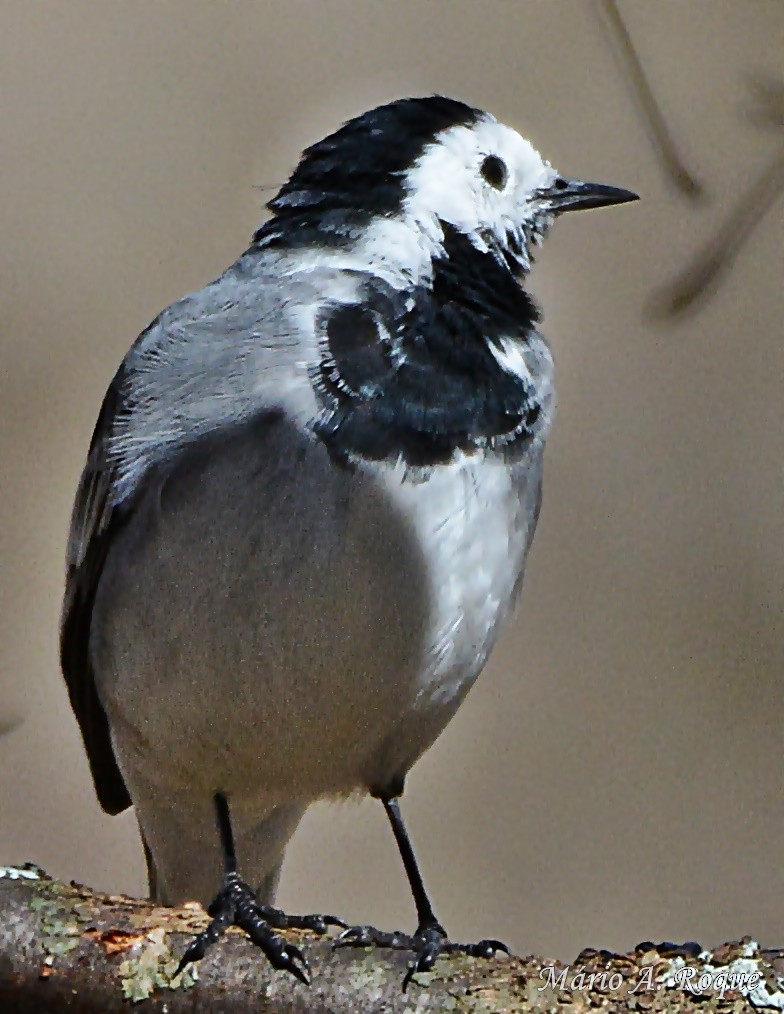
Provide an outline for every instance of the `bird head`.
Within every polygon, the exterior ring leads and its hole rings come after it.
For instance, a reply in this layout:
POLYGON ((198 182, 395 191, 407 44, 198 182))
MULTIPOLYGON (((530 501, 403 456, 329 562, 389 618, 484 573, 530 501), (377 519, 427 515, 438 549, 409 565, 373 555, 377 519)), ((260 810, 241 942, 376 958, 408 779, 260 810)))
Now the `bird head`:
POLYGON ((438 254, 446 225, 466 236, 477 250, 489 252, 515 272, 526 272, 530 265, 530 245, 538 243, 556 216, 566 211, 616 204, 638 199, 636 194, 624 189, 562 177, 525 138, 487 113, 443 96, 403 99, 375 108, 347 122, 339 130, 306 149, 293 175, 269 204, 278 222, 290 225, 289 240, 301 229, 302 242, 313 242, 313 228, 320 230, 325 243, 354 239, 374 225, 404 225, 417 231, 432 254, 438 254))

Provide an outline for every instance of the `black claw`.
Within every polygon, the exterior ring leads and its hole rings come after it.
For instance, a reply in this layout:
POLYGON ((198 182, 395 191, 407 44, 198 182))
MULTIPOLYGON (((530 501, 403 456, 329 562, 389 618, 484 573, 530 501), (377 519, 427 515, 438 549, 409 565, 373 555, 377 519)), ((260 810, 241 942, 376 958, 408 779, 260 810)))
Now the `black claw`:
POLYGON ((414 976, 419 970, 416 964, 412 964, 408 969, 404 977, 401 988, 403 993, 407 992, 408 987, 414 976))
POLYGON ((188 964, 201 960, 212 945, 222 936, 230 922, 224 911, 213 918, 207 928, 196 936, 187 948, 179 962, 175 975, 179 975, 188 964))
POLYGON ((305 985, 309 985, 310 981, 309 975, 310 971, 310 966, 304 954, 297 946, 285 943, 280 937, 273 935, 271 952, 267 952, 271 962, 275 968, 289 972, 305 985))
POLYGON ((310 981, 309 974, 293 962, 286 962, 281 968, 289 972, 305 986, 310 986, 310 981))
POLYGON ((278 909, 258 904, 252 889, 233 871, 226 875, 222 889, 207 910, 212 918, 207 928, 196 936, 187 948, 178 965, 176 974, 180 974, 188 964, 201 960, 212 945, 216 943, 230 925, 236 925, 246 933, 251 942, 262 950, 274 968, 289 972, 305 985, 309 985, 310 966, 304 953, 296 946, 285 941, 275 930, 292 928, 309 930, 318 934, 324 934, 329 926, 345 927, 345 923, 335 917, 320 915, 290 916, 278 909))
POLYGON ((501 941, 493 939, 484 939, 474 944, 466 945, 456 945, 450 944, 447 949, 451 952, 454 949, 459 952, 465 953, 473 957, 477 957, 487 959, 492 959, 498 951, 509 955, 511 952, 508 946, 501 941))
POLYGON ((179 962, 175 973, 175 977, 181 974, 188 964, 200 960, 204 955, 207 948, 201 945, 200 937, 197 937, 186 949, 179 962))

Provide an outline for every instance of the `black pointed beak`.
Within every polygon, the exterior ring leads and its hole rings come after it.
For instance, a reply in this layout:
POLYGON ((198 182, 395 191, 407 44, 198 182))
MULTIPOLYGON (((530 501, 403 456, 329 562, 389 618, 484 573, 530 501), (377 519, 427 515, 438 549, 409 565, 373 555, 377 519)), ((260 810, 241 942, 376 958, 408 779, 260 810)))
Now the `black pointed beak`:
POLYGON ((541 200, 555 215, 566 211, 579 210, 609 206, 639 200, 639 195, 628 190, 603 184, 586 182, 557 177, 549 187, 538 192, 541 200))

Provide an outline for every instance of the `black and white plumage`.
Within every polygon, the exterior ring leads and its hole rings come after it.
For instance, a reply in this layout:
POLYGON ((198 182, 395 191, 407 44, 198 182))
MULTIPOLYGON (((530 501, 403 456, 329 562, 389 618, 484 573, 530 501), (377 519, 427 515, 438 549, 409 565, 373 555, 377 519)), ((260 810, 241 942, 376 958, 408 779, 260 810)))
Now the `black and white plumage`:
MULTIPOLYGON (((630 192, 562 179, 518 133, 455 99, 402 99, 362 115, 306 151, 294 174, 268 206, 274 215, 258 230, 249 249, 220 278, 165 310, 133 345, 105 396, 72 516, 62 628, 62 665, 100 801, 112 814, 134 804, 150 859, 151 887, 158 901, 211 900, 220 887, 227 851, 215 831, 215 800, 227 802, 240 874, 270 903, 287 842, 308 805, 318 798, 372 791, 388 803, 400 793, 407 771, 443 730, 481 670, 520 586, 540 504, 543 447, 553 409, 552 362, 534 304, 522 286, 531 253, 559 211, 631 200, 630 192)), ((261 943, 277 963, 296 971, 297 949, 277 950, 261 943)))

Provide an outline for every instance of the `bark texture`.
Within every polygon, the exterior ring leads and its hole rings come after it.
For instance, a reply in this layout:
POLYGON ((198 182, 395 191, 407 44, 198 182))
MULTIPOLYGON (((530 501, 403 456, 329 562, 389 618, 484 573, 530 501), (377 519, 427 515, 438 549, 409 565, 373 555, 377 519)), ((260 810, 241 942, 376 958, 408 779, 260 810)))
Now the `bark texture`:
POLYGON ((207 916, 198 904, 169 910, 123 896, 99 895, 80 885, 56 882, 34 866, 0 867, 0 1010, 23 1014, 61 1011, 108 1012, 135 1009, 172 1014, 185 1011, 334 1014, 421 1014, 428 1012, 577 1012, 582 1010, 687 1012, 784 1010, 784 951, 761 951, 749 938, 702 953, 695 945, 643 944, 624 956, 587 949, 570 965, 535 957, 484 961, 462 957, 441 958, 431 973, 418 976, 405 993, 400 990, 409 957, 404 953, 333 948, 331 940, 293 932, 284 934, 306 945, 313 981, 307 988, 285 973, 275 972, 239 931, 230 931, 197 967, 174 977, 179 958, 191 936, 206 926, 207 916), (718 973, 759 971, 760 981, 753 989, 723 986, 718 973), (670 981, 685 969, 694 968, 687 985, 670 981), (712 981, 698 990, 700 975, 712 981))

